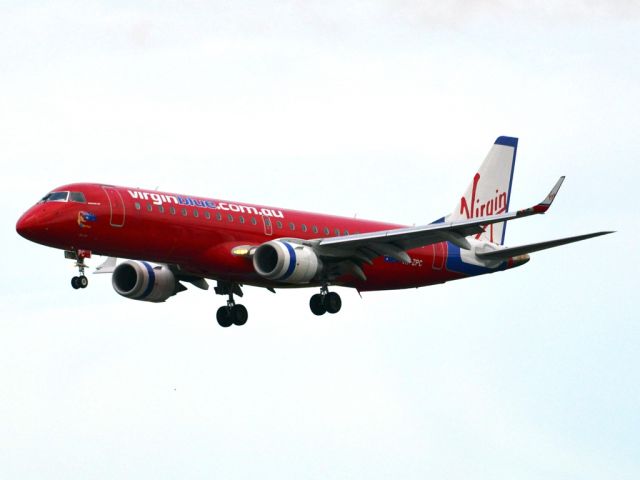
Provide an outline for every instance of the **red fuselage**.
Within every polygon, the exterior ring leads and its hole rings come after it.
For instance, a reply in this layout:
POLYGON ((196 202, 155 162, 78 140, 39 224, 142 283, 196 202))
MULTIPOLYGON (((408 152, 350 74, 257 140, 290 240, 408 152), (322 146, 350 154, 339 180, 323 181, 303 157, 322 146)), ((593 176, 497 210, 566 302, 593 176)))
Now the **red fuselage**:
MULTIPOLYGON (((52 192, 77 192, 62 201, 42 201, 30 208, 19 220, 16 227, 20 235, 32 241, 52 247, 72 251, 87 250, 96 254, 176 265, 186 274, 259 286, 278 287, 290 286, 268 281, 259 275, 248 258, 231 254, 233 249, 242 246, 253 247, 278 238, 294 238, 306 240, 393 229, 401 225, 319 214, 153 191, 88 183, 76 183, 57 188, 52 192)), ((459 249, 446 241, 408 251, 412 262, 404 263, 381 256, 363 268, 367 281, 346 274, 332 283, 355 288, 361 291, 417 287, 435 284, 495 270, 466 269, 459 260, 459 249)))

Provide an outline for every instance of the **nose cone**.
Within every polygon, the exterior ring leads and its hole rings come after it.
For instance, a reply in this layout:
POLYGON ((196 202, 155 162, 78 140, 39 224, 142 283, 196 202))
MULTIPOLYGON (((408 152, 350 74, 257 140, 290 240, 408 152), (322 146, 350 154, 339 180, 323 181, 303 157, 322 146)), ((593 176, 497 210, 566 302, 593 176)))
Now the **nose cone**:
POLYGON ((16 230, 18 234, 27 239, 32 239, 33 235, 37 228, 37 222, 34 214, 30 210, 21 216, 16 225, 16 230))
POLYGON ((16 230, 19 235, 33 242, 57 248, 63 248, 68 249, 68 237, 73 234, 73 216, 68 214, 63 210, 66 204, 54 202, 55 204, 50 206, 38 204, 29 209, 16 223, 16 230))

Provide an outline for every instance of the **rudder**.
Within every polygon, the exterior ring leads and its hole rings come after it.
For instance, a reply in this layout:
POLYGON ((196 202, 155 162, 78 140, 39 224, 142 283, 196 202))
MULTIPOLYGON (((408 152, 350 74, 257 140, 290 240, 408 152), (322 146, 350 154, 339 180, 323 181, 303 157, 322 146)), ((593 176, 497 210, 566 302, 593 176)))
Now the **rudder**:
MULTIPOLYGON (((508 211, 510 199, 512 182, 516 156, 518 139, 513 137, 500 136, 496 140, 485 159, 458 203, 446 220, 451 221, 463 220, 504 213, 508 211)), ((474 238, 500 244, 504 244, 506 222, 487 225, 484 232, 474 236, 474 238)))

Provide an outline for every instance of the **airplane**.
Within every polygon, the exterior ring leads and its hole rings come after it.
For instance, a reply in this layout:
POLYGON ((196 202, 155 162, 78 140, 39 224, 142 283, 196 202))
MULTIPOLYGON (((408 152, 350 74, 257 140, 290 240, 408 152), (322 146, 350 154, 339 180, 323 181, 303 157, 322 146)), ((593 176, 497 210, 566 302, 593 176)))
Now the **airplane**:
POLYGON ((227 296, 227 302, 217 310, 216 318, 220 326, 244 325, 249 317, 247 309, 235 301, 235 296, 242 297, 244 285, 266 288, 275 293, 276 289, 308 287, 321 289, 310 297, 309 306, 314 315, 334 314, 341 310, 342 301, 338 293, 328 289, 335 286, 355 288, 358 292, 422 287, 510 269, 528 263, 530 253, 611 233, 604 231, 511 247, 504 246, 506 221, 547 213, 565 177, 560 178, 543 201, 532 207, 510 212, 509 207, 518 138, 502 136, 496 139, 484 161, 451 213, 429 224, 409 226, 291 210, 246 203, 95 183, 75 183, 55 188, 21 216, 16 225, 17 232, 25 239, 64 251, 66 258, 74 260, 79 272, 70 282, 74 289, 86 289, 85 260, 96 254, 109 257, 94 273, 111 273, 113 290, 126 298, 150 302, 163 302, 186 289, 185 283, 207 290, 209 280, 216 281, 215 294, 227 296), (117 258, 131 259, 117 264, 117 258))

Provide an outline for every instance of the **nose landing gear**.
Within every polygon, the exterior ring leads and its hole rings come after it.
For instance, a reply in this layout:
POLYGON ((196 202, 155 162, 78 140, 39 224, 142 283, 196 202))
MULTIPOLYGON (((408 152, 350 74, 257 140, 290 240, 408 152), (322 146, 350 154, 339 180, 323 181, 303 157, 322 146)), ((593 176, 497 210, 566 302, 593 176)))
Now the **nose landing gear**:
POLYGON ((326 313, 334 314, 340 311, 342 303, 340 296, 335 292, 328 292, 328 285, 323 285, 319 294, 314 294, 311 298, 309 303, 312 313, 318 316, 320 316, 326 313))
POLYGON ((81 276, 76 276, 72 277, 71 281, 71 285, 74 289, 78 289, 85 288, 88 286, 88 281, 87 277, 83 274, 79 275, 81 276))
POLYGON ((76 260, 75 266, 78 270, 80 275, 78 276, 74 276, 71 280, 71 286, 75 289, 85 289, 88 285, 88 279, 85 275, 84 272, 87 267, 84 262, 85 258, 91 258, 91 251, 85 250, 78 250, 76 251, 64 251, 65 258, 70 259, 76 260))

